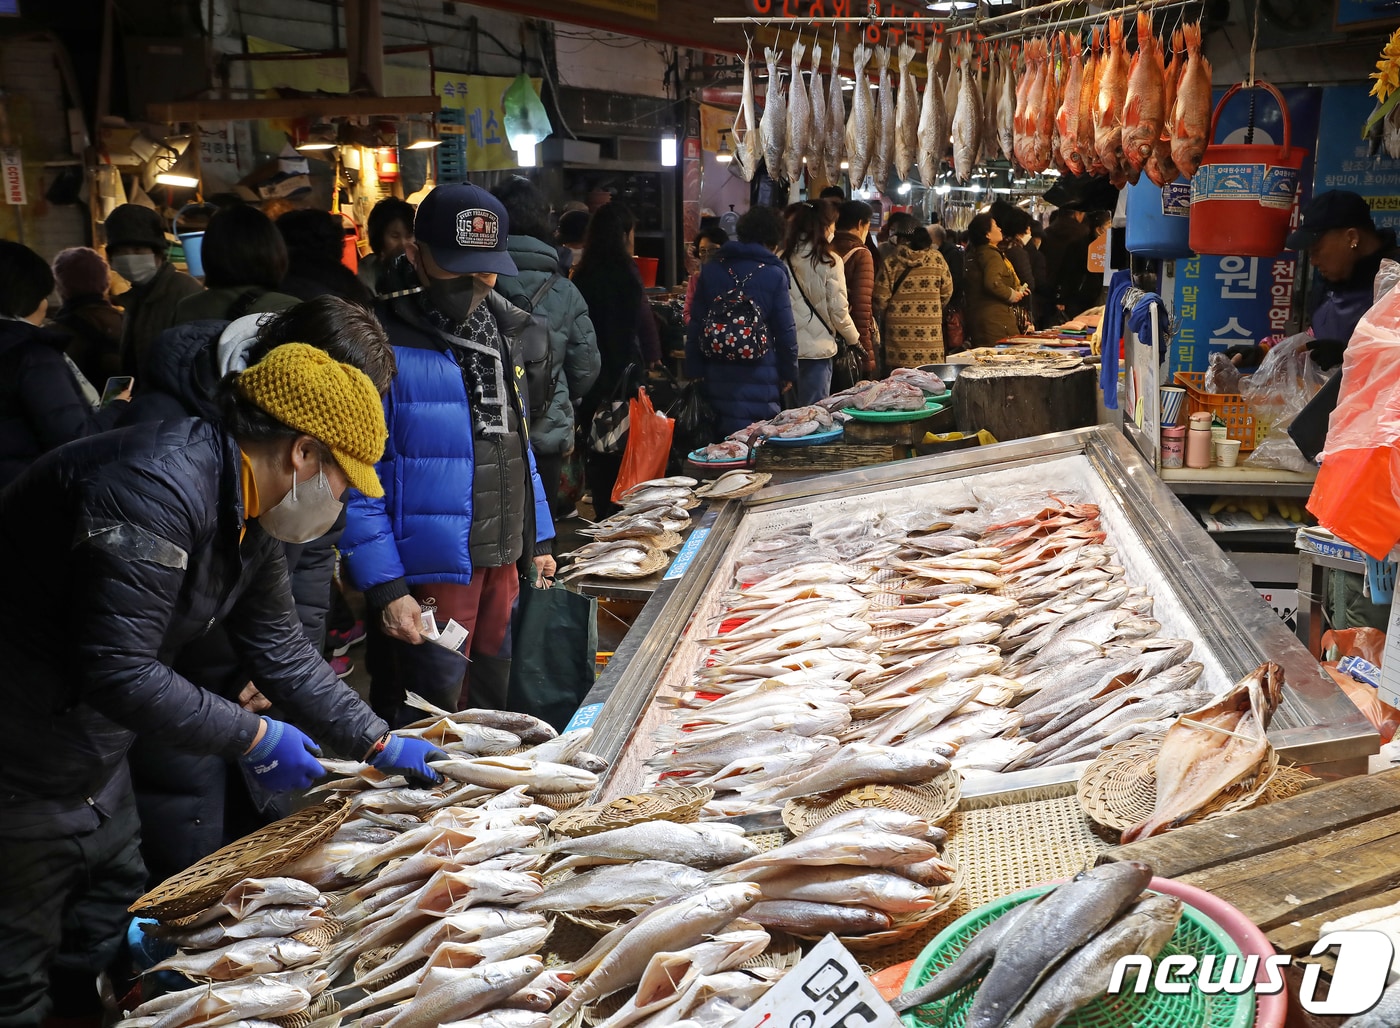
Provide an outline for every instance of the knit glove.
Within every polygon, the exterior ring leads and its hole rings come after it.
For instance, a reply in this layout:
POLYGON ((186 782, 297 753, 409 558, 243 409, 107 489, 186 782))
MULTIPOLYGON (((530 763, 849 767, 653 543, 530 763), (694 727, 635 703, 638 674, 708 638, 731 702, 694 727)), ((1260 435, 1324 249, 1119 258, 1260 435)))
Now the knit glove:
POLYGON ((1313 360, 1322 370, 1327 371, 1342 364, 1348 341, 1335 339, 1312 339, 1306 344, 1306 348, 1313 360))
POLYGON ((442 783, 442 776, 428 765, 429 760, 447 759, 449 755, 422 739, 391 734, 385 739, 383 747, 370 755, 368 762, 377 769, 387 774, 402 774, 413 783, 424 782, 436 785, 442 783))
POLYGON ((315 758, 322 752, 315 742, 291 724, 263 717, 266 729, 262 739, 240 760, 261 786, 271 792, 286 792, 306 788, 327 772, 315 758))

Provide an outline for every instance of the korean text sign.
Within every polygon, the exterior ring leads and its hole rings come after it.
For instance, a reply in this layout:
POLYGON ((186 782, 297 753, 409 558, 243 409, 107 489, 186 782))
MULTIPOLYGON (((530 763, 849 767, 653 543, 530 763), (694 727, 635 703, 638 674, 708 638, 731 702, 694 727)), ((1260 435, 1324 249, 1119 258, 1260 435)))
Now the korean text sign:
MULTIPOLYGON (((517 157, 506 136, 504 110, 501 98, 514 79, 507 77, 485 76, 436 71, 434 77, 436 94, 441 98, 443 108, 461 108, 466 114, 465 136, 467 168, 471 171, 506 170, 518 167, 517 157)), ((540 89, 540 79, 531 79, 537 94, 540 89)))

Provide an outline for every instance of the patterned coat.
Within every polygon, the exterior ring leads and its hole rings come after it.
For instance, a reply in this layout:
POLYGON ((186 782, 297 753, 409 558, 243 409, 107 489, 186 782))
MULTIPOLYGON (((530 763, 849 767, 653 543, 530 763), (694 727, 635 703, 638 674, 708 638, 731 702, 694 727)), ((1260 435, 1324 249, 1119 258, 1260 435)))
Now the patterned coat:
POLYGON ((916 251, 901 243, 883 263, 877 275, 873 297, 874 315, 880 330, 886 368, 913 367, 929 363, 941 363, 945 356, 941 313, 953 294, 952 274, 942 255, 935 249, 916 251))

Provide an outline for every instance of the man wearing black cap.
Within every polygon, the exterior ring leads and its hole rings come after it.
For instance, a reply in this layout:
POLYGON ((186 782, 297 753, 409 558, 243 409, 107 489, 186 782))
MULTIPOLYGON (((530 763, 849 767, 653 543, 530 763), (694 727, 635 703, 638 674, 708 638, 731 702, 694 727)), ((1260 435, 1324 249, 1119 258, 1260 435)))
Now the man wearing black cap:
POLYGON ((1361 317, 1373 305, 1373 284, 1382 259, 1397 255, 1395 231, 1377 229, 1366 201, 1354 192, 1335 190, 1316 195, 1303 211, 1298 229, 1288 237, 1287 248, 1306 252, 1323 283, 1311 311, 1311 325, 1315 341, 1310 348, 1316 360, 1326 368, 1340 363, 1341 353, 1361 317))
POLYGON ((443 185, 430 192, 416 211, 413 241, 382 275, 377 313, 394 347, 398 371, 385 401, 389 438, 378 472, 386 490, 383 499, 353 498, 339 548, 350 574, 377 615, 368 619, 372 707, 395 726, 419 716, 403 707, 405 686, 454 711, 461 705, 504 707, 510 660, 510 617, 522 577, 537 569, 537 586, 553 580, 554 564, 549 552, 554 528, 534 462, 521 395, 525 371, 513 344, 531 317, 493 291, 497 275, 518 274, 507 248, 507 212, 488 191, 469 185, 443 185), (420 606, 433 606, 440 624, 451 618, 468 630, 470 664, 436 644, 422 645, 420 606))
POLYGON ((125 310, 121 354, 122 373, 133 377, 146 350, 159 334, 176 323, 175 308, 179 301, 202 291, 203 287, 196 279, 175 269, 166 259, 168 247, 163 219, 155 210, 135 204, 123 204, 113 209, 104 223, 107 259, 114 270, 133 287, 115 299, 125 310))

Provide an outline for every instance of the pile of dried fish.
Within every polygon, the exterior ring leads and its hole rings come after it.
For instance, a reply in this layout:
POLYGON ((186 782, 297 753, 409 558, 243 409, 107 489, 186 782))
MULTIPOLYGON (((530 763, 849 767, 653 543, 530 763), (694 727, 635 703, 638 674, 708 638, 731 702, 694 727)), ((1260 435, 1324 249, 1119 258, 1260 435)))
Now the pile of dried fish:
POLYGON ((1195 687, 1204 671, 1188 640, 1163 638, 1145 590, 1127 585, 1094 504, 1067 503, 1038 492, 1001 509, 1021 514, 999 521, 996 512, 970 508, 902 511, 848 510, 755 536, 735 558, 733 588, 720 597, 721 609, 696 640, 704 655, 682 691, 658 695, 657 704, 673 710, 654 732, 648 783, 704 785, 718 794, 707 810, 717 817, 751 813, 801 797, 836 795, 864 785, 919 785, 947 771, 998 772, 1088 760, 1119 741, 1168 728, 1178 716, 1210 703, 1213 694, 1195 687))
POLYGON ((1131 954, 1155 957, 1173 935, 1184 911, 1181 899, 1144 890, 1152 879, 1152 868, 1138 861, 1106 864, 1086 872, 1034 900, 1020 903, 976 934, 956 959, 923 986, 898 996, 892 1004, 899 1013, 945 998, 982 976, 965 1017, 965 1024, 979 1028, 1052 1028, 1107 992, 1118 959, 1131 954))
POLYGON ((950 44, 946 75, 940 69, 945 44, 938 39, 927 49, 923 90, 911 69, 918 52, 906 42, 893 56, 885 47, 856 46, 853 64, 855 87, 848 119, 840 87, 839 51, 834 44, 829 96, 821 82, 821 47, 814 45, 808 83, 801 68, 806 49, 800 41, 793 44, 786 84, 781 69, 782 51, 765 49, 769 77, 762 120, 756 123, 753 72, 746 56, 742 102, 735 119, 736 163, 744 179, 752 179, 761 160, 776 181, 797 184, 805 169, 810 180, 840 181, 843 155, 852 186, 887 188, 892 173, 909 183, 916 167, 922 184, 932 187, 947 161, 961 182, 969 182, 977 167, 1004 156, 1034 175, 1046 171, 1107 176, 1118 188, 1145 173, 1158 186, 1196 173, 1211 122, 1210 65, 1201 52, 1201 25, 1196 22, 1170 38, 1156 36, 1150 12, 1139 11, 1136 48, 1130 58, 1122 16, 1114 16, 1087 36, 1062 32, 1027 40, 1020 53, 975 42, 968 36, 950 44))
MULTIPOLYGON (((905 376, 892 375, 889 379, 878 381, 863 381, 848 389, 821 400, 819 405, 829 410, 852 409, 866 411, 915 411, 924 408, 927 395, 939 395, 935 393, 926 393, 926 388, 933 388, 930 382, 916 382, 905 376)), ((927 376, 933 379, 937 376, 927 376)))
POLYGON ((593 541, 577 549, 560 555, 560 561, 572 562, 560 577, 566 582, 586 576, 624 578, 640 577, 657 570, 665 550, 679 546, 678 533, 690 527, 690 511, 697 503, 695 495, 696 478, 672 477, 642 482, 626 491, 621 498, 623 508, 607 519, 580 530, 580 534, 591 537, 593 541))

